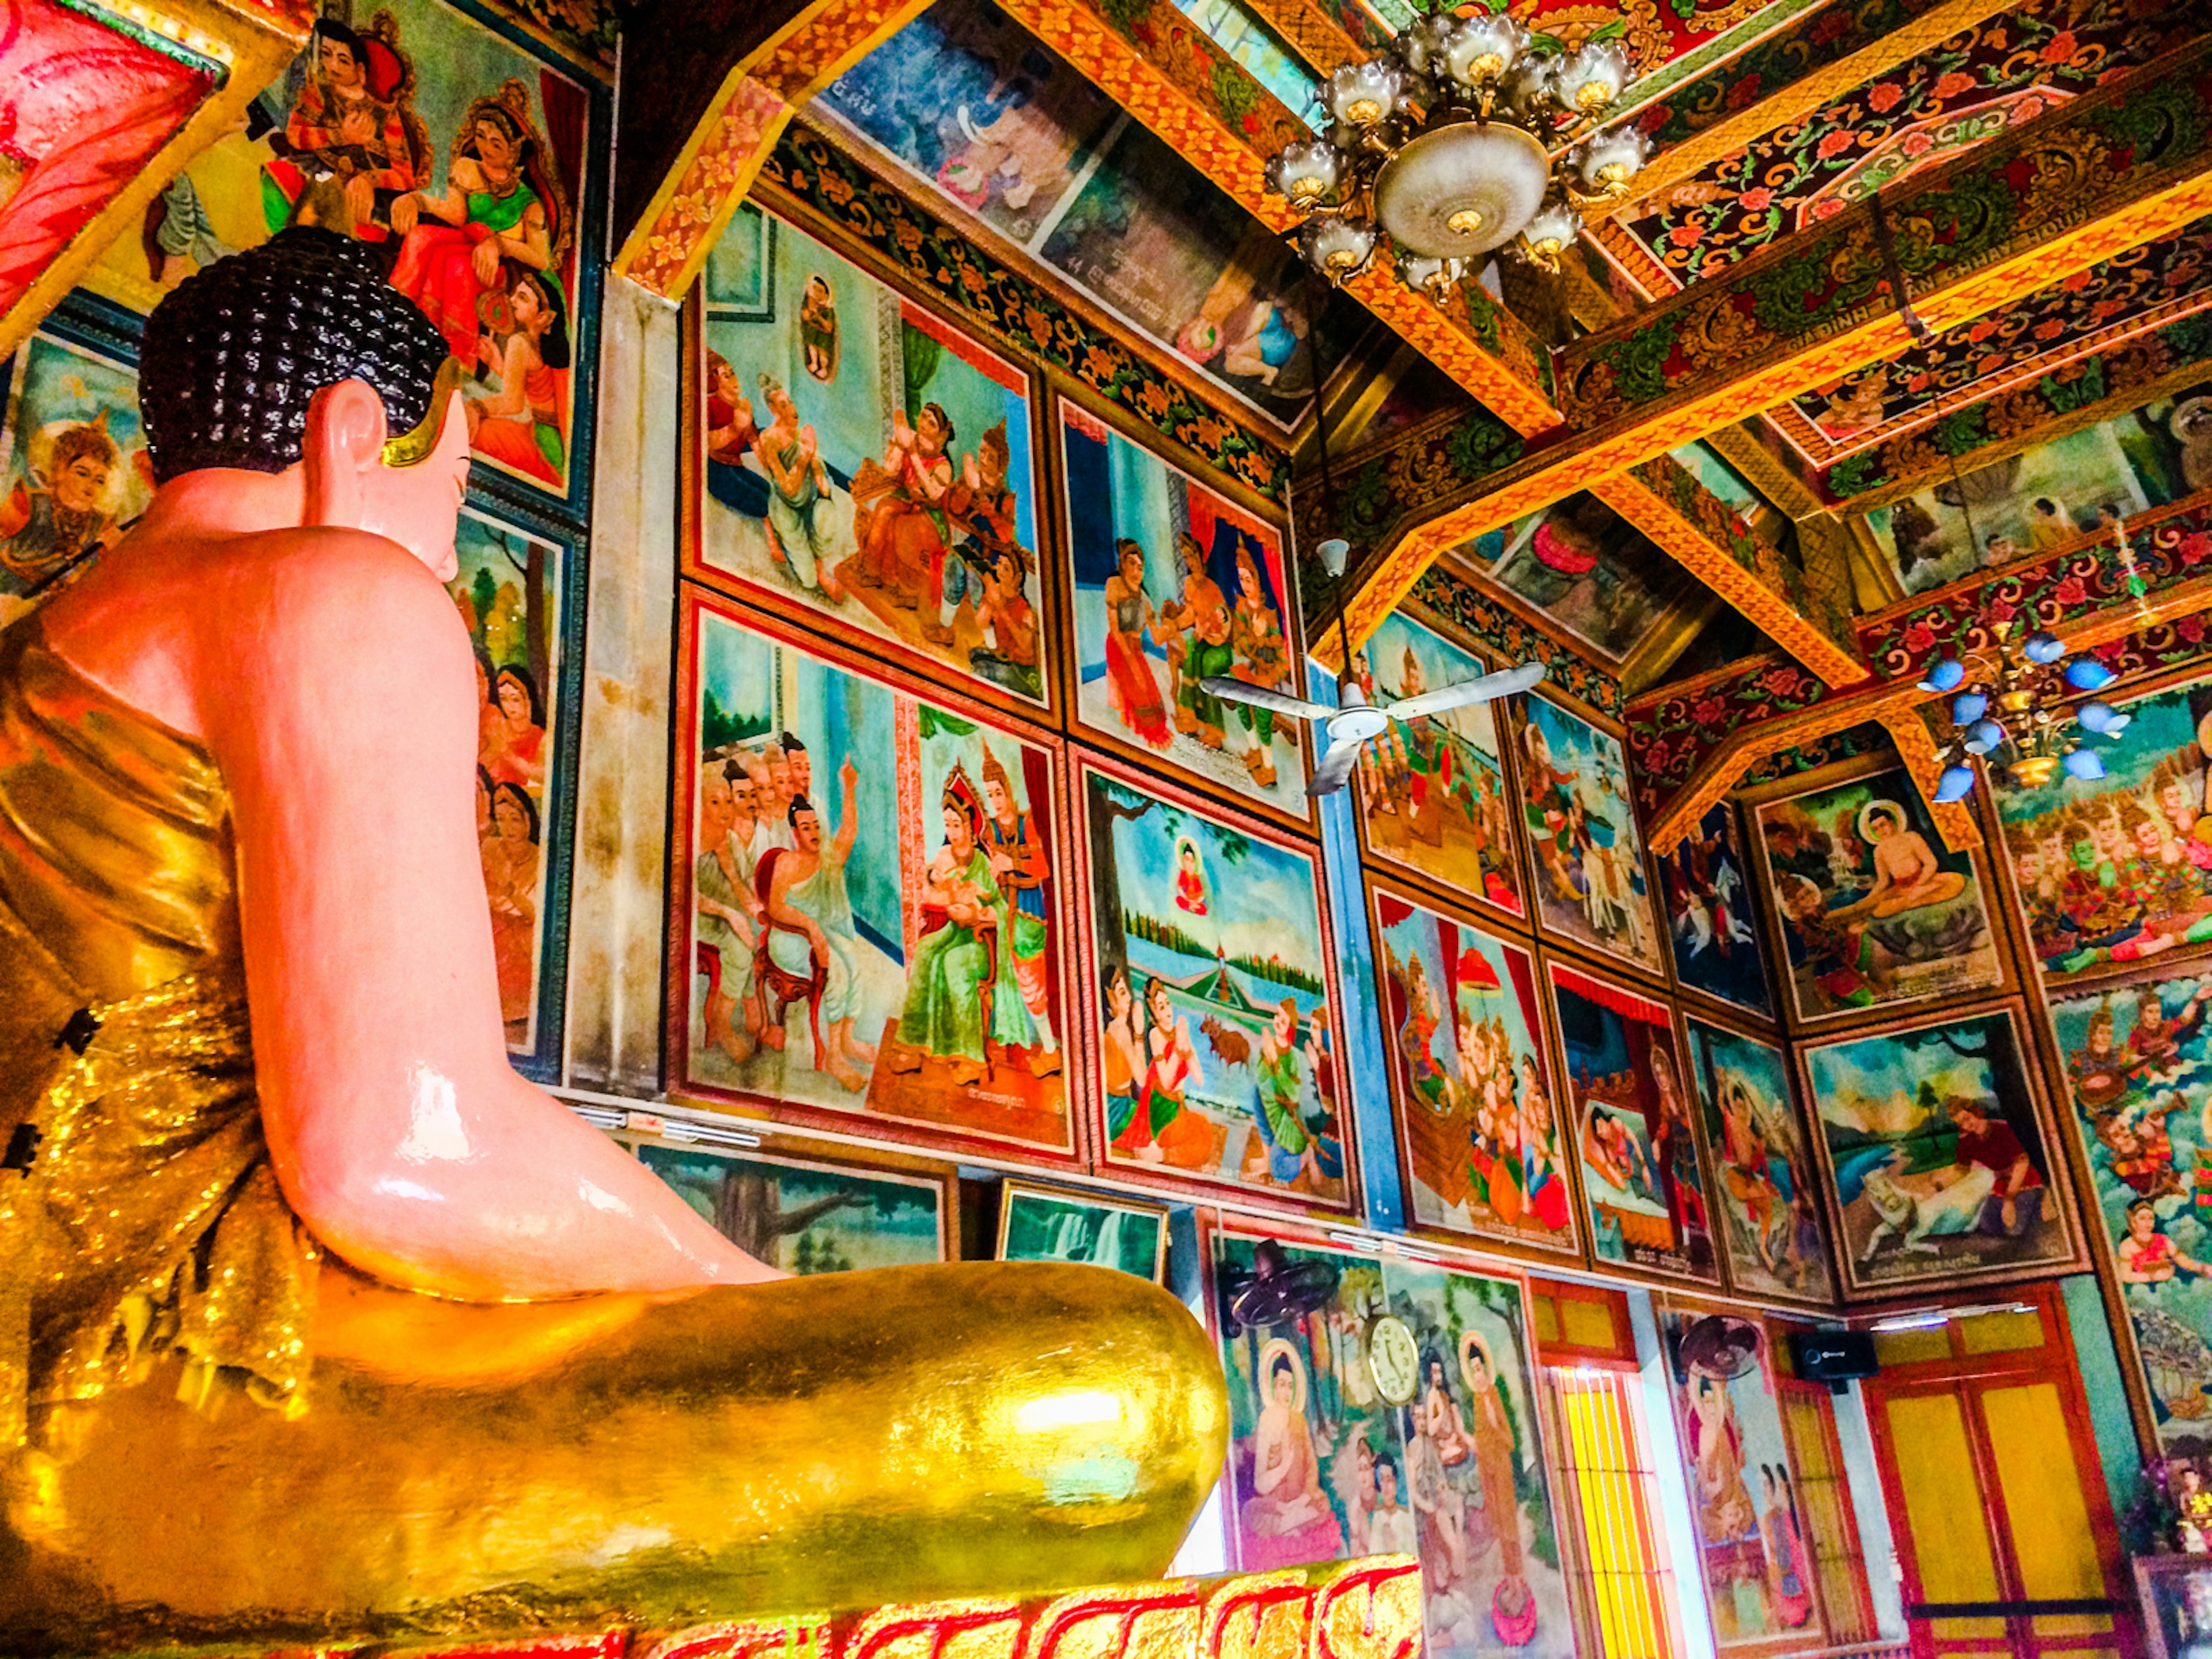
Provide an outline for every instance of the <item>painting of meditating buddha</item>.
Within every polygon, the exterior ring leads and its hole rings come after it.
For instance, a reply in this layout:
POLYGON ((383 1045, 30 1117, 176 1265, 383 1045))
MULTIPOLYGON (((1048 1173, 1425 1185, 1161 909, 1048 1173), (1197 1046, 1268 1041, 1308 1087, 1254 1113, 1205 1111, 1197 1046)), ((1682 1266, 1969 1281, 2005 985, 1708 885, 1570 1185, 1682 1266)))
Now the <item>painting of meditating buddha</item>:
POLYGON ((690 949, 678 966, 686 1079, 703 1094, 761 1098, 1069 1153, 1060 853, 1053 754, 990 723, 800 647, 744 615, 694 596, 687 621, 693 743, 686 883, 690 949))
POLYGON ((887 647, 932 676, 1033 710, 1051 702, 1043 586, 1036 557, 1036 487, 1028 374, 782 220, 748 205, 739 209, 707 265, 702 346, 694 391, 703 478, 693 574, 826 625, 875 653, 887 647))

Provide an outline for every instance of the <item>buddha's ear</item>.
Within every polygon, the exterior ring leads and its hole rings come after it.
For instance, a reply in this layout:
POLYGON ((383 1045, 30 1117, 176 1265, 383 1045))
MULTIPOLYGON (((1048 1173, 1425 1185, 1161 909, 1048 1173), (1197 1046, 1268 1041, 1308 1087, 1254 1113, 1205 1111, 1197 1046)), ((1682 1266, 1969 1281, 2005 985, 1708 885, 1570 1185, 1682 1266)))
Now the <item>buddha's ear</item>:
POLYGON ((380 465, 388 431, 383 401, 373 387, 356 377, 321 389, 311 399, 303 442, 303 459, 306 466, 307 521, 313 526, 361 528, 373 473, 380 465))

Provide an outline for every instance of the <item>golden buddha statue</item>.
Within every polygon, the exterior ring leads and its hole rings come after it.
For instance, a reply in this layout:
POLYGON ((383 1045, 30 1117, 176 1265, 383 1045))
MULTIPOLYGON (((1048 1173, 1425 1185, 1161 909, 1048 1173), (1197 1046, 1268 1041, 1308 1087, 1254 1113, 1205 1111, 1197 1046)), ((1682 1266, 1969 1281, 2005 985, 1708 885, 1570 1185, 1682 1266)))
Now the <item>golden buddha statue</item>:
POLYGON ((978 1263, 787 1279, 739 1252, 644 1168, 508 1067, 472 817, 476 704, 471 647, 447 594, 468 443, 441 336, 341 237, 295 229, 187 281, 148 323, 141 394, 158 490, 143 522, 85 578, 0 637, 0 1648, 494 1632, 573 1618, 641 1623, 984 1593, 1013 1595, 1158 1574, 1220 1470, 1227 1412, 1218 1364, 1199 1325, 1166 1293, 1126 1275, 1075 1267, 978 1263))

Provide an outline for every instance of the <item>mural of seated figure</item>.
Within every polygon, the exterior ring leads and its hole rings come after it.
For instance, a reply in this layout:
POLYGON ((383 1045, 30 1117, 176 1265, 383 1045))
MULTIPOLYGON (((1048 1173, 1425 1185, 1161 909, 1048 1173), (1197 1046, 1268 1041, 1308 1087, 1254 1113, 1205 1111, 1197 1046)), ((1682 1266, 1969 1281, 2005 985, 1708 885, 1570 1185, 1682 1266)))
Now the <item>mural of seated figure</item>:
POLYGON ((145 519, 83 580, 0 636, 0 1649, 296 1642, 623 1620, 641 1623, 1073 1587, 1162 1571, 1222 1466, 1227 1413, 1220 1369, 1200 1328, 1170 1296, 1130 1275, 1058 1264, 966 1264, 784 1279, 728 1243, 638 1162, 509 1069, 472 808, 479 723, 469 639, 447 594, 469 435, 444 338, 355 244, 324 228, 295 228, 186 280, 147 325, 143 399, 158 489, 145 519))

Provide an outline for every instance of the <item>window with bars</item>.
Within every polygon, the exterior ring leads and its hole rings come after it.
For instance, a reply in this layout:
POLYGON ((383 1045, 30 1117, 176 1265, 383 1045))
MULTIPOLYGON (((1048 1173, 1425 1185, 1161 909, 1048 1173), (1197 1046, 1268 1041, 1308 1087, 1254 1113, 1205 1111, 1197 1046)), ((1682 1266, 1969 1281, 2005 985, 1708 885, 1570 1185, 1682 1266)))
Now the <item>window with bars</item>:
POLYGON ((1632 1371, 1589 1366, 1554 1366, 1544 1372, 1552 1415, 1559 1498, 1572 1521, 1571 1564, 1583 1583, 1579 1600, 1592 1628, 1585 1633, 1607 1659, 1673 1659, 1680 1650, 1675 1585, 1660 1527, 1637 1375, 1632 1371))
POLYGON ((1841 1644, 1871 1641, 1878 1635, 1860 1540, 1853 1513, 1830 1400, 1824 1389, 1783 1380, 1778 1392, 1790 1451, 1796 1474, 1796 1507, 1804 1540, 1814 1559, 1814 1576, 1831 1642, 1841 1644))

